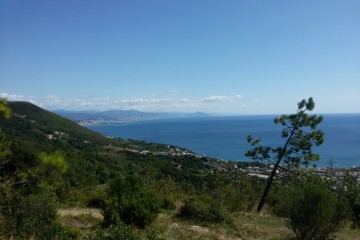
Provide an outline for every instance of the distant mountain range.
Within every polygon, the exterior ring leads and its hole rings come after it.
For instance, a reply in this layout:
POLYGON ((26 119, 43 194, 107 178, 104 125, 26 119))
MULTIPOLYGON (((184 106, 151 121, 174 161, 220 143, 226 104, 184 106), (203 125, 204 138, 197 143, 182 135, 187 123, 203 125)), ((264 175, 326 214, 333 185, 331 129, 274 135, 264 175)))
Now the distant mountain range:
POLYGON ((101 125, 113 122, 129 122, 150 120, 170 118, 190 118, 207 117, 210 115, 205 113, 200 112, 190 113, 179 113, 157 112, 143 112, 135 110, 118 110, 96 111, 75 111, 59 110, 55 110, 51 111, 61 116, 69 119, 78 123, 82 125, 101 125))

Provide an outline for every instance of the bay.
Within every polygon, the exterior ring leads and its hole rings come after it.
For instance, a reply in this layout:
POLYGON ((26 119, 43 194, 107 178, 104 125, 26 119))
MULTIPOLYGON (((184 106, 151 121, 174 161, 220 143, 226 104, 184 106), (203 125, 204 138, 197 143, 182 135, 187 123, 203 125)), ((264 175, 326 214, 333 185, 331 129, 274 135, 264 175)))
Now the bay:
MULTIPOLYGON (((262 139, 262 144, 273 146, 282 146, 285 140, 280 137, 282 129, 280 125, 276 125, 272 122, 275 116, 265 115, 257 115, 255 116, 237 116, 194 118, 188 118, 166 119, 125 123, 114 123, 109 125, 97 126, 89 126, 90 129, 97 131, 105 135, 129 139, 133 139, 179 146, 187 148, 199 154, 203 154, 210 157, 236 161, 252 161, 243 154, 252 147, 246 142, 247 134, 253 135, 253 137, 262 139)), ((324 144, 318 147, 314 147, 313 151, 320 154, 321 160, 315 164, 320 167, 326 167, 331 158, 335 163, 335 167, 345 167, 360 166, 360 114, 325 114, 323 122, 318 126, 325 134, 325 140, 324 144)))

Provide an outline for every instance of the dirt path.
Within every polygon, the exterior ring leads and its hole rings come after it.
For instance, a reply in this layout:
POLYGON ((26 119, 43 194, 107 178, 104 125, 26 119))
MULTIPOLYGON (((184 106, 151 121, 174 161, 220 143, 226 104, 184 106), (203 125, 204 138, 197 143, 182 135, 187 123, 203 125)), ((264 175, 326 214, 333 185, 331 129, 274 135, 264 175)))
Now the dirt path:
POLYGON ((58 212, 57 212, 60 217, 72 216, 73 217, 83 215, 90 215, 94 218, 99 220, 103 220, 104 218, 102 214, 100 209, 94 208, 69 208, 65 209, 59 209, 58 212))

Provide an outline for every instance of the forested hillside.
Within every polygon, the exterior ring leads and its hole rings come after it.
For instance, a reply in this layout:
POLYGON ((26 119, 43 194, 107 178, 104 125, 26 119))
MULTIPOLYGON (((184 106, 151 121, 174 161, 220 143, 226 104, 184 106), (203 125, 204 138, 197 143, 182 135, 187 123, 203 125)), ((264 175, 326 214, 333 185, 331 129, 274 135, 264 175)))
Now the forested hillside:
POLYGON ((176 178, 177 172, 181 175, 186 174, 178 178, 196 182, 192 177, 196 178, 202 170, 206 169, 203 163, 209 160, 205 158, 202 158, 187 150, 173 146, 130 140, 120 139, 104 136, 79 125, 67 119, 40 108, 30 103, 22 102, 10 102, 9 107, 12 112, 10 119, 1 119, 1 126, 6 137, 11 144, 15 161, 18 157, 25 156, 33 161, 18 159, 20 164, 36 164, 36 158, 41 152, 50 153, 56 150, 61 150, 65 160, 69 166, 64 178, 72 186, 77 186, 82 184, 97 183, 102 183, 111 179, 123 172, 134 171, 139 174, 146 164, 146 167, 153 166, 158 173, 165 174, 172 173, 176 178), (163 153, 160 155, 156 155, 151 153, 163 153), (20 151, 22 155, 18 154, 20 151))

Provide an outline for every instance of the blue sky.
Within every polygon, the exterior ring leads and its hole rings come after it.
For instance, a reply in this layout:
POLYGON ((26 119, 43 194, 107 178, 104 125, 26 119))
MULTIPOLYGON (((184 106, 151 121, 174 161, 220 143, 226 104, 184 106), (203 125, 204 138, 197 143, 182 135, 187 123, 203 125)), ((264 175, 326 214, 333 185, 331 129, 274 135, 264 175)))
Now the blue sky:
POLYGON ((143 111, 166 111, 187 112, 202 111, 211 113, 246 114, 290 113, 296 109, 296 102, 313 95, 317 105, 316 111, 322 113, 360 112, 360 1, 354 0, 283 1, 233 0, 214 1, 210 0, 177 0, 81 1, 0 0, 0 97, 5 97, 9 100, 24 100, 33 102, 48 109, 135 109, 143 111))

